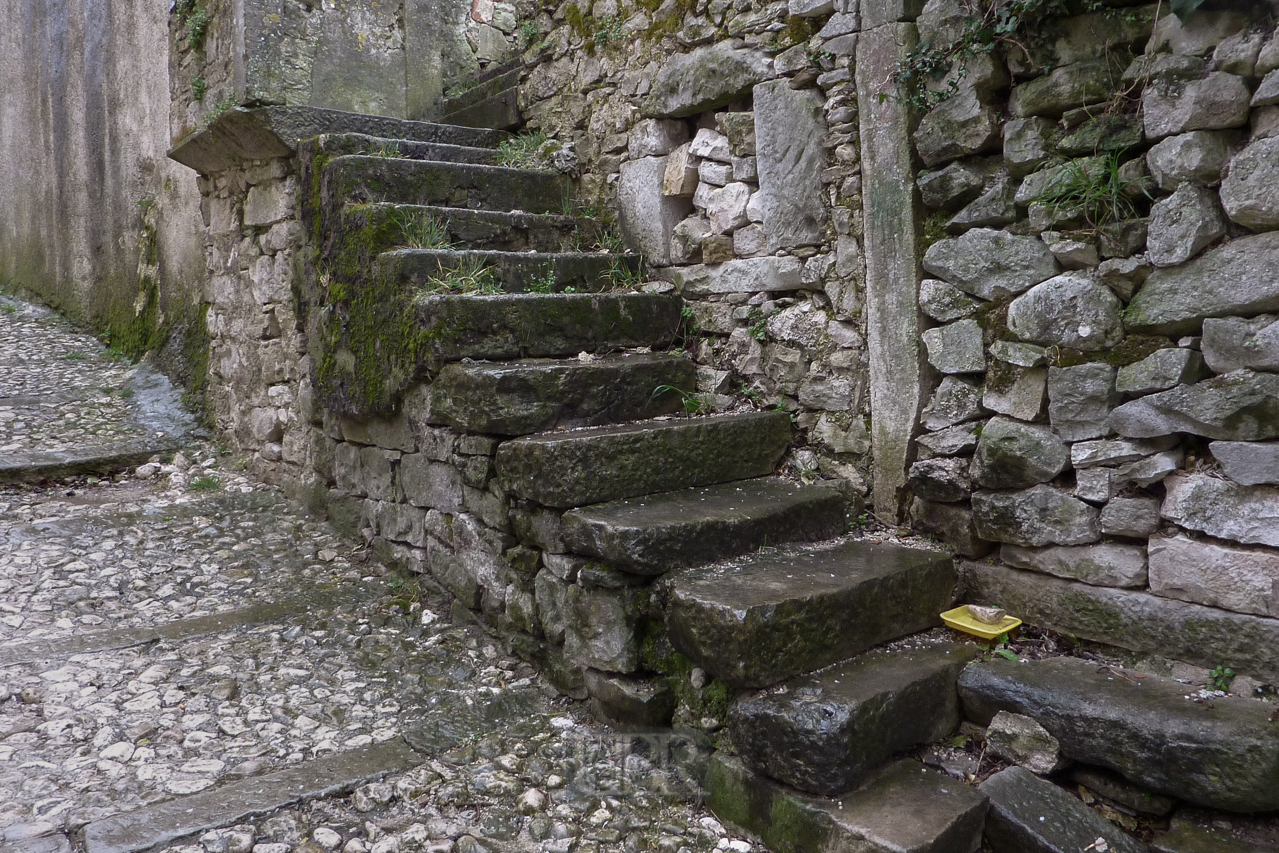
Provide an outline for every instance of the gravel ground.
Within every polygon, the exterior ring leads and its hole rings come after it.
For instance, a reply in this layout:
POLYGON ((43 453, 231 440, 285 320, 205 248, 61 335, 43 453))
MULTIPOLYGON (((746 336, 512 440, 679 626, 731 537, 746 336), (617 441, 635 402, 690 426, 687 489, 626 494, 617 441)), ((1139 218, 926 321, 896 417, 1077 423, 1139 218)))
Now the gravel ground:
MULTIPOLYGON (((114 815, 145 815, 160 804, 402 738, 419 751, 421 763, 345 793, 314 799, 234 826, 206 831, 157 849, 195 853, 465 851, 764 850, 724 828, 701 805, 693 776, 706 754, 700 743, 684 737, 617 730, 591 722, 580 704, 561 698, 530 667, 509 655, 481 627, 453 616, 448 602, 409 578, 397 576, 274 491, 242 474, 234 457, 195 443, 176 456, 123 474, 0 489, 0 850, 85 850, 84 826, 114 815)), ((108 388, 121 388, 129 367, 103 355, 97 343, 26 307, 4 312, 0 304, 0 398, 39 397, 44 403, 0 404, 0 451, 57 444, 74 447, 135 428, 108 388)))

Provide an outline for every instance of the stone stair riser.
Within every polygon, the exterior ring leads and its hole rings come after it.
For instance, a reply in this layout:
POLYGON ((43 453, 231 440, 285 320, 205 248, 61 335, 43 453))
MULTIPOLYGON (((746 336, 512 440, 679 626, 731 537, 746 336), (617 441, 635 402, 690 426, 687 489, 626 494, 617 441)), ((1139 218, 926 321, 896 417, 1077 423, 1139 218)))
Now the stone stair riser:
POLYGON ((535 287, 553 286, 557 292, 567 291, 596 292, 611 288, 614 283, 613 274, 618 264, 631 269, 638 267, 638 256, 619 259, 614 256, 578 253, 568 254, 501 252, 492 251, 396 249, 379 255, 379 264, 383 274, 396 281, 415 288, 428 290, 450 280, 450 273, 459 269, 482 269, 487 281, 510 293, 530 292, 535 287))
POLYGON ((558 213, 564 210, 568 184, 557 175, 547 172, 537 172, 493 166, 419 161, 358 155, 329 159, 324 169, 325 197, 336 199, 341 203, 394 202, 410 204, 484 208, 496 210, 521 210, 533 213, 558 213))

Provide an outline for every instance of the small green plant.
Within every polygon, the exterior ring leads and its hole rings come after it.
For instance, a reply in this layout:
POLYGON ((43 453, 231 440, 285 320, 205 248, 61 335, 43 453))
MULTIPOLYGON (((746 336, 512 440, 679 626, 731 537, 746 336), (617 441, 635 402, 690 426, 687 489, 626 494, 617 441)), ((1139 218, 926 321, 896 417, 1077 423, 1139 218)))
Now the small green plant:
POLYGON ((447 223, 432 215, 419 210, 409 211, 401 210, 394 213, 393 220, 400 231, 401 244, 408 248, 430 250, 446 250, 454 248, 449 236, 447 223))
POLYGON ((367 152, 367 156, 383 158, 400 158, 400 150, 399 143, 394 140, 384 140, 371 147, 367 152))
POLYGON ((0 313, 7 315, 12 315, 16 313, 17 309, 15 305, 5 302, 7 303, 0 303, 0 313))
POLYGON ((740 395, 757 407, 763 406, 763 393, 761 389, 749 385, 744 382, 740 386, 740 395))
POLYGON ((210 474, 191 480, 187 487, 189 491, 208 492, 219 490, 222 486, 221 480, 216 476, 210 474))
POLYGON ((203 51, 206 42, 210 18, 208 13, 204 8, 197 6, 190 14, 186 21, 188 43, 193 51, 203 51))
POLYGON ((496 295, 504 292, 499 281, 482 259, 465 255, 455 267, 443 270, 427 279, 419 289, 419 295, 451 294, 468 295, 496 295))
POLYGON ((211 124, 223 115, 237 106, 235 97, 231 95, 227 95, 213 106, 203 117, 203 122, 206 126, 211 124))
POLYGON ((642 259, 637 263, 628 262, 625 256, 615 254, 610 256, 608 269, 603 274, 611 290, 635 290, 647 280, 642 259))
POLYGON ((749 310, 747 319, 748 323, 748 333, 757 340, 762 342, 767 340, 767 319, 763 314, 761 310, 756 306, 749 310))
POLYGON ((1019 659, 1016 652, 1012 650, 1009 640, 1009 634, 1005 632, 996 637, 989 652, 990 657, 996 656, 1015 662, 1019 659))
POLYGON ((686 414, 695 415, 704 412, 708 407, 706 401, 694 392, 689 392, 672 385, 664 384, 656 387, 649 400, 654 400, 665 394, 673 393, 679 396, 681 402, 681 406, 686 414))
POLYGON ((192 92, 193 98, 197 101, 203 101, 207 92, 207 80, 202 76, 196 76, 192 82, 192 92))
POLYGON ((624 19, 619 14, 597 20, 595 29, 592 35, 592 41, 596 49, 601 49, 622 39, 624 32, 624 19))
POLYGON ((125 400, 131 399, 135 394, 135 390, 130 387, 124 387, 119 390, 119 396, 125 400))
POLYGON ((518 35, 521 45, 526 49, 533 45, 534 41, 539 35, 538 25, 535 21, 530 20, 525 22, 518 28, 518 35))
POLYGON ((63 359, 69 361, 82 361, 86 360, 88 356, 84 353, 79 351, 71 351, 64 354, 63 359))
POLYGON ((870 524, 871 518, 870 513, 863 512, 855 517, 849 517, 849 526, 850 530, 861 532, 865 532, 870 524))
POLYGON ((541 272, 530 277, 526 282, 526 290, 531 293, 548 294, 556 292, 556 286, 557 282, 556 277, 555 270, 553 265, 547 265, 541 272))
POLYGON ((1212 689, 1223 692, 1229 692, 1230 685, 1235 677, 1235 673, 1233 669, 1222 665, 1218 665, 1212 669, 1209 675, 1212 689))
MULTIPOLYGON (((1072 160, 1049 168, 1060 168, 1059 172, 1036 198, 1036 202, 1052 205, 1056 215, 1078 212, 1093 229, 1107 224, 1132 218, 1138 215, 1137 207, 1130 196, 1134 186, 1141 187, 1134 181, 1123 177, 1120 172, 1121 167, 1120 156, 1117 152, 1107 155, 1099 161, 1072 160)), ((1140 190, 1149 197, 1146 188, 1140 190)))
POLYGON ((496 158, 498 165, 513 168, 525 168, 529 169, 544 168, 547 164, 541 152, 548 140, 545 133, 539 131, 533 133, 517 135, 503 141, 496 150, 496 158))

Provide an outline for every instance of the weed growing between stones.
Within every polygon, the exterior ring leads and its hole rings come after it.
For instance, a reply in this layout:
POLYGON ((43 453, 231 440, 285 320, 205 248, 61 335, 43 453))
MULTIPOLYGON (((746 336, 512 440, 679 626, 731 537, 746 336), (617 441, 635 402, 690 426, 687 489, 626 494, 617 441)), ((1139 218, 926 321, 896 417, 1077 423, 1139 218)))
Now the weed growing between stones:
POLYGON ((704 413, 708 407, 706 401, 696 393, 683 390, 675 386, 664 384, 656 387, 649 400, 654 401, 666 394, 675 394, 679 396, 683 411, 689 415, 696 415, 704 413))
POLYGON ((604 273, 604 278, 608 289, 615 290, 636 290, 646 279, 642 260, 637 266, 632 266, 621 256, 615 255, 610 258, 609 267, 604 273))
POLYGON ((383 158, 398 158, 400 155, 399 145, 396 141, 388 140, 379 143, 371 148, 367 153, 368 156, 383 158))
POLYGON ((547 294, 555 292, 556 278, 553 266, 548 265, 542 272, 529 278, 525 284, 527 291, 531 293, 547 294))
POLYGON ((1210 671, 1210 685, 1212 689, 1224 692, 1229 692, 1230 685, 1236 675, 1232 668, 1222 665, 1218 665, 1210 671))
POLYGON ((549 139, 545 133, 539 131, 529 134, 518 135, 503 141, 497 149, 496 156, 498 165, 511 168, 542 169, 548 165, 542 151, 549 139))
POLYGON ((236 100, 233 95, 228 95, 219 101, 208 111, 204 115, 202 121, 206 127, 214 122, 223 115, 237 106, 236 100))
POLYGON ((221 479, 214 475, 208 475, 191 480, 188 484, 187 488, 191 491, 202 492, 211 492, 220 490, 222 487, 221 479))
POLYGON ((1061 168, 1060 172, 1036 199, 1040 203, 1052 205, 1055 217, 1077 212, 1084 217, 1090 228, 1098 228, 1108 224, 1136 217, 1139 213, 1133 194, 1149 196, 1149 190, 1137 180, 1124 177, 1121 173, 1120 154, 1116 152, 1107 155, 1101 163, 1089 169, 1089 164, 1079 160, 1068 161, 1064 164, 1044 164, 1049 168, 1061 168))
POLYGON ((447 294, 472 295, 496 295, 504 292, 501 285, 492 272, 482 260, 472 257, 463 257, 456 267, 442 270, 437 274, 430 277, 417 290, 419 296, 447 294))
POLYGON ((434 216, 420 211, 401 211, 396 212, 393 217, 394 224, 400 229, 402 245, 408 248, 427 250, 448 250, 453 248, 453 243, 449 240, 447 224, 434 216))

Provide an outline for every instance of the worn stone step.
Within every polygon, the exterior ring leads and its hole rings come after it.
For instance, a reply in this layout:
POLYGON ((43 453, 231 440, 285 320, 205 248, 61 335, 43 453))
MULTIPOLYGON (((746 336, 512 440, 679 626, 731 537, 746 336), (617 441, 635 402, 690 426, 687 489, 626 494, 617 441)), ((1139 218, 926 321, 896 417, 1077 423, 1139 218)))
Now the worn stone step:
POLYGON ((465 358, 502 360, 526 357, 555 357, 647 346, 661 348, 670 344, 680 328, 682 300, 676 295, 645 293, 610 293, 602 294, 510 294, 494 296, 435 295, 415 301, 420 322, 432 341, 431 352, 424 357, 428 365, 437 368, 445 363, 465 358))
POLYGON ((640 268, 641 256, 604 253, 570 253, 408 249, 397 249, 379 254, 378 261, 384 274, 395 280, 428 291, 442 290, 452 286, 474 286, 480 284, 513 293, 536 292, 595 292, 619 287, 634 277, 640 268))
POLYGON ((1075 658, 1055 658, 1023 663, 998 660, 972 664, 962 673, 959 683, 964 712, 968 718, 985 726, 1000 709, 1032 717, 1059 741, 1062 754, 1075 760, 1112 769, 1140 786, 1200 806, 1238 812, 1279 810, 1279 725, 1270 717, 1275 706, 1257 700, 1220 696, 1207 702, 1189 701, 1189 687, 1174 680, 1128 672, 1075 658))
POLYGON ((625 354, 608 356, 589 361, 532 359, 508 362, 453 363, 442 369, 430 386, 427 417, 428 423, 450 426, 462 432, 503 435, 525 435, 562 428, 573 428, 623 422, 677 411, 682 401, 678 392, 653 393, 656 388, 666 385, 689 393, 696 389, 695 363, 685 357, 663 354, 625 354))
POLYGON ((514 130, 524 125, 524 119, 519 107, 518 87, 512 86, 501 91, 496 92, 473 104, 451 110, 443 116, 444 120, 456 125, 503 130, 514 130))
POLYGON ((469 249, 523 252, 534 250, 542 252, 597 251, 606 243, 611 242, 607 226, 597 220, 559 214, 532 214, 520 212, 478 210, 445 206, 374 203, 360 208, 368 223, 393 220, 407 230, 428 218, 445 229, 447 242, 455 246, 464 246, 469 249))
MULTIPOLYGON (((506 442, 499 447, 496 458, 497 475, 502 487, 512 494, 555 508, 569 508, 771 474, 792 438, 789 415, 782 412, 757 412, 699 418, 684 418, 543 434, 506 442)), ((657 386, 638 391, 652 395, 657 386)))
POLYGON ((563 539, 572 551, 603 559, 630 573, 653 575, 738 556, 768 545, 830 538, 846 530, 845 498, 837 488, 821 485, 807 486, 771 477, 766 477, 627 499, 571 510, 563 516, 563 539))
POLYGON ((957 576, 951 558, 944 553, 862 541, 848 541, 831 546, 787 549, 750 556, 730 565, 694 570, 672 579, 667 616, 671 639, 676 648, 716 677, 737 685, 760 687, 854 656, 878 644, 941 624, 938 615, 951 605, 957 576))
POLYGON ((499 159, 495 148, 455 145, 445 143, 391 138, 354 133, 320 135, 313 145, 317 153, 322 153, 332 157, 358 155, 442 162, 465 163, 484 165, 496 165, 499 159))
POLYGON ((401 203, 525 211, 535 213, 563 212, 569 184, 555 173, 492 166, 349 155, 330 159, 323 167, 321 197, 346 204, 384 201, 401 203))
POLYGON ((805 791, 830 796, 855 788, 896 752, 944 738, 960 724, 956 679, 962 667, 972 659, 974 646, 947 645, 872 651, 816 673, 786 681, 784 691, 742 696, 731 705, 729 726, 735 746, 750 769, 805 791))
POLYGON ((978 787, 990 800, 990 811, 986 821, 985 838, 993 853, 1077 853, 1081 851, 1102 849, 1116 853, 1145 853, 1146 847, 1064 790, 1021 767, 1014 766, 993 775, 978 787), (1104 840, 1104 847, 1096 843, 1098 839, 1104 840))
POLYGON ((452 113, 479 103, 499 93, 518 86, 522 65, 506 63, 498 69, 491 69, 471 79, 463 90, 454 96, 444 98, 441 113, 443 121, 452 113))
POLYGON ((941 773, 909 759, 895 762, 882 769, 868 784, 856 791, 831 800, 797 792, 749 770, 737 759, 720 751, 712 757, 707 805, 722 820, 757 833, 773 853, 971 853, 978 848, 988 807, 986 795, 941 773))
POLYGON ((144 463, 154 455, 174 452, 182 447, 182 441, 166 437, 125 440, 101 446, 88 446, 59 451, 7 452, 0 460, 0 484, 23 482, 36 482, 86 474, 109 474, 127 469, 144 463))

